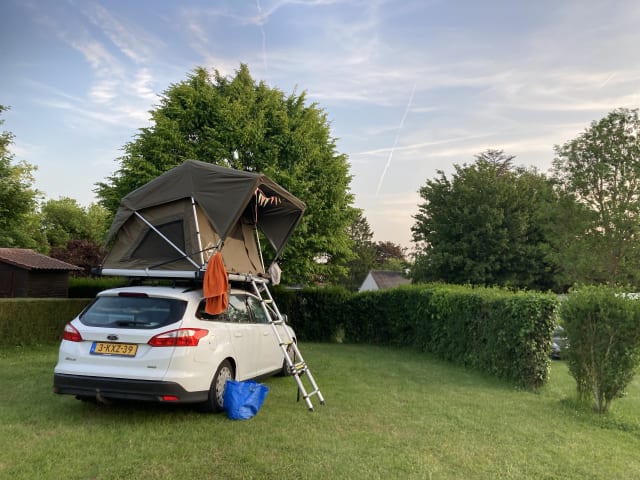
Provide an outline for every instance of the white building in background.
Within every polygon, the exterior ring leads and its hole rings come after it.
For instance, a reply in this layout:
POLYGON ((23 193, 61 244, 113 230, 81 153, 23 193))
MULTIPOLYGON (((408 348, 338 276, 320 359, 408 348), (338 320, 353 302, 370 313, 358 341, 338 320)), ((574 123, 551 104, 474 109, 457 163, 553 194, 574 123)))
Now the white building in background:
POLYGON ((368 291, 372 291, 397 287, 401 285, 406 285, 412 282, 400 272, 385 270, 371 270, 363 282, 359 289, 359 292, 368 291))

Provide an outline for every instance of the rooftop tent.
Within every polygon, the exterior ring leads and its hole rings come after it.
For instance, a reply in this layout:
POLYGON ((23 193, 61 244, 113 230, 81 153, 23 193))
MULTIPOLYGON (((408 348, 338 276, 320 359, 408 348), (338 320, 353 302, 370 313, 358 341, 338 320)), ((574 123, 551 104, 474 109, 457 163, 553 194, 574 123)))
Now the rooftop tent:
POLYGON ((163 174, 124 197, 116 214, 107 238, 111 246, 102 266, 102 273, 107 275, 192 277, 205 268, 208 259, 220 246, 226 270, 231 273, 264 275, 265 271, 256 237, 256 229, 260 230, 273 248, 275 260, 279 257, 300 220, 305 209, 304 203, 264 175, 236 170, 199 161, 189 160, 163 174))

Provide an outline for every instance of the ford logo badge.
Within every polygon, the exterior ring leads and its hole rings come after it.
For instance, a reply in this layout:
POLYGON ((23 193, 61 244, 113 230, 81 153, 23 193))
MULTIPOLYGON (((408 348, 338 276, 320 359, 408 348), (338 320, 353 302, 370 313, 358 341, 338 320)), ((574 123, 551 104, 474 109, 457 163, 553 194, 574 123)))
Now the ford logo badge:
POLYGON ((107 336, 107 339, 112 341, 116 341, 120 338, 116 335, 114 335, 112 334, 107 336))

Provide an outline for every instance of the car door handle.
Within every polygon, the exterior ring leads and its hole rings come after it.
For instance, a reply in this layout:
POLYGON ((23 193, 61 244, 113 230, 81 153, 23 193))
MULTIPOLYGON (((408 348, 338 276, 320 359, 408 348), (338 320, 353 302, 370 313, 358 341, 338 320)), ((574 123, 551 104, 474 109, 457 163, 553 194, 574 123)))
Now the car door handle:
POLYGON ((240 332, 235 332, 234 335, 236 337, 241 337, 244 335, 240 332))

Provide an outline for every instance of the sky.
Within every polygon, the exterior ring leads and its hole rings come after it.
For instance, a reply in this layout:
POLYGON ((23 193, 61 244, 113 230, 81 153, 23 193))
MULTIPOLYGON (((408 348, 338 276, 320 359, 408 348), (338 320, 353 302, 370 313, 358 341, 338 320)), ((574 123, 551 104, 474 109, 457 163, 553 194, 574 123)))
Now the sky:
POLYGON ((636 108, 640 101, 640 3, 635 0, 535 0, 219 0, 0 0, 0 105, 9 106, 0 129, 14 134, 13 158, 37 166, 35 186, 48 199, 71 197, 84 206, 97 201, 93 190, 118 169, 122 148, 142 128, 150 126, 149 112, 159 104, 159 95, 199 66, 233 77, 240 64, 247 64, 253 78, 287 94, 303 92, 326 113, 339 152, 348 155, 355 206, 363 210, 376 241, 390 241, 412 250, 411 230, 421 199, 418 190, 442 171, 450 178, 455 165, 472 164, 476 155, 490 148, 515 156, 514 163, 548 172, 554 157, 554 146, 567 143, 617 107, 636 108))

